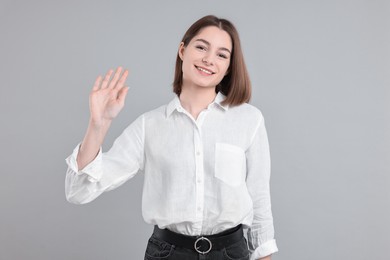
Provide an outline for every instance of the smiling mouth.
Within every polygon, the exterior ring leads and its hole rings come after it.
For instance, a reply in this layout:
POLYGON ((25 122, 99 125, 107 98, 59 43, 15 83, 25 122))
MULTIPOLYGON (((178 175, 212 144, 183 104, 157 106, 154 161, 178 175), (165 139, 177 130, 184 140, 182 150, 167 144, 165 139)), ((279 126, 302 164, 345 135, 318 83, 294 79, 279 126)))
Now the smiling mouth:
POLYGON ((214 72, 201 67, 199 67, 195 65, 196 69, 198 69, 198 70, 207 74, 212 75, 216 73, 214 72))

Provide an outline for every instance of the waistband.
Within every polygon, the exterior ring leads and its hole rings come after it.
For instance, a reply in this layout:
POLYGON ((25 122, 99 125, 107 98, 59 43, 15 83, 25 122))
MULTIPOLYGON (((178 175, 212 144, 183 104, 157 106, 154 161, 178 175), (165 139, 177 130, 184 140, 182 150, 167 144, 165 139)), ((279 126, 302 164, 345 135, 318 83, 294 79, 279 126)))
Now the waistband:
POLYGON ((243 236, 243 229, 242 224, 235 227, 224 231, 217 234, 201 236, 189 236, 181 234, 171 231, 167 229, 161 229, 155 224, 153 234, 157 239, 158 238, 170 244, 194 250, 201 254, 206 254, 213 249, 219 250, 229 246, 241 240, 243 236))

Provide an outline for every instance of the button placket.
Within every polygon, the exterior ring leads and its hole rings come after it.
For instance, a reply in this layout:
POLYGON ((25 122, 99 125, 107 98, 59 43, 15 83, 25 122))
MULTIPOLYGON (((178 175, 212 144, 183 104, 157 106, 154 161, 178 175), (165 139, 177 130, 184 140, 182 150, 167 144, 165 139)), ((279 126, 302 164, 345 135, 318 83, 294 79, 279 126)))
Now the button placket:
POLYGON ((196 181, 196 217, 200 219, 201 219, 203 215, 204 195, 204 188, 203 181, 204 175, 203 162, 203 158, 201 132, 200 127, 196 124, 195 123, 194 140, 195 157, 196 173, 196 177, 195 175, 196 181))

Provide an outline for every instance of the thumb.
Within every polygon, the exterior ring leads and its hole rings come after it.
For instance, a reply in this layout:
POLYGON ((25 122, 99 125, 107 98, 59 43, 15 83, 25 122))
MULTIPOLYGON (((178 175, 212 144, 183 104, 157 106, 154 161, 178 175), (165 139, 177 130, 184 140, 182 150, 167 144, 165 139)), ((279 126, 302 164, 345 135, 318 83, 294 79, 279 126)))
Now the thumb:
POLYGON ((118 93, 118 101, 122 104, 124 104, 125 99, 128 92, 129 88, 128 86, 123 86, 125 87, 122 87, 118 93))

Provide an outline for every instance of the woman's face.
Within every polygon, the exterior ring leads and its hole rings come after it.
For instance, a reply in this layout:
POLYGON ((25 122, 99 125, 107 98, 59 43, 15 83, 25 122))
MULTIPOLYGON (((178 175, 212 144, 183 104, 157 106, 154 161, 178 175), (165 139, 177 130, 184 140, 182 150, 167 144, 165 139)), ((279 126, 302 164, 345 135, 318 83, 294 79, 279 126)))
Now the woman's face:
POLYGON ((188 45, 185 48, 184 43, 180 43, 179 56, 183 62, 182 68, 183 76, 183 89, 188 85, 204 88, 214 88, 223 78, 228 72, 231 57, 232 47, 232 43, 229 33, 214 26, 209 26, 200 30, 198 34, 192 38, 188 45))

